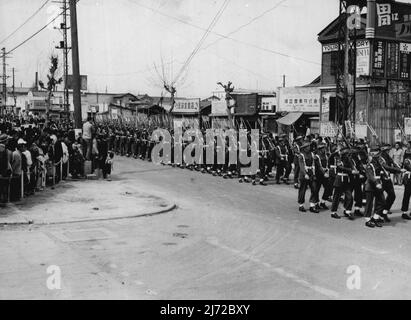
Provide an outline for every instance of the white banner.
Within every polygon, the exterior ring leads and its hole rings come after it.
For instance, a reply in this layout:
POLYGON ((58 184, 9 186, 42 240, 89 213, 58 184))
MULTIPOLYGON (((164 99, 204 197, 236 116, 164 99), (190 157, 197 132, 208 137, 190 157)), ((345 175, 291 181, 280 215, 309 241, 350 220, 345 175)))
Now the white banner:
POLYGON ((367 136, 368 129, 367 125, 357 124, 355 126, 355 134, 357 139, 365 139, 367 136))
POLYGON ((405 135, 411 135, 411 118, 404 118, 404 127, 405 135))
POLYGON ((362 76, 366 76, 370 75, 370 42, 368 41, 358 41, 357 44, 357 69, 356 71, 357 77, 362 76))
POLYGON ((279 93, 279 97, 278 108, 277 112, 310 112, 315 113, 320 112, 320 88, 304 87, 290 87, 288 88, 280 88, 279 93))
POLYGON ((335 124, 332 122, 321 122, 320 127, 320 135, 323 137, 334 137, 336 136, 338 131, 335 124))
POLYGON ((173 113, 198 113, 200 110, 200 99, 176 99, 174 108, 173 113))

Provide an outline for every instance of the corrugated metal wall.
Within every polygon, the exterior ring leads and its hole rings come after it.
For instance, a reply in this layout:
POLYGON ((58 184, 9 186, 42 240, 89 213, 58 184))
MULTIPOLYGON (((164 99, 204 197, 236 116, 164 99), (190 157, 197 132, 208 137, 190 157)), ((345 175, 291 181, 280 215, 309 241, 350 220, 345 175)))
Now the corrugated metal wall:
POLYGON ((374 128, 382 143, 394 143, 394 130, 399 128, 397 124, 404 126, 404 117, 410 117, 411 93, 389 93, 370 91, 368 97, 368 107, 367 112, 368 123, 374 128))

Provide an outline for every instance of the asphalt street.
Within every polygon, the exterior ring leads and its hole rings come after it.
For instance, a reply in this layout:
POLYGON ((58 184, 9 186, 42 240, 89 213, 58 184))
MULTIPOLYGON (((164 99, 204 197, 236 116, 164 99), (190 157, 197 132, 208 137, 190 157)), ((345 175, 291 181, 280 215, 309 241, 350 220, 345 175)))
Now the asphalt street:
MULTIPOLYGON (((291 186, 282 185, 254 186, 182 169, 155 165, 144 161, 117 157, 112 182, 102 181, 116 198, 116 188, 138 190, 175 203, 178 209, 159 215, 125 219, 43 225, 7 226, 0 227, 0 299, 177 299, 411 299, 411 223, 403 221, 398 210, 394 210, 391 223, 380 229, 366 229, 362 217, 354 221, 331 219, 329 210, 318 214, 298 212, 297 191, 291 186), (49 277, 56 274, 46 272, 51 265, 60 269, 61 283, 60 290, 47 287, 49 277)), ((398 194, 394 209, 398 209, 402 194, 401 189, 397 188, 398 194)), ((59 210, 59 202, 53 201, 49 210, 59 210)))

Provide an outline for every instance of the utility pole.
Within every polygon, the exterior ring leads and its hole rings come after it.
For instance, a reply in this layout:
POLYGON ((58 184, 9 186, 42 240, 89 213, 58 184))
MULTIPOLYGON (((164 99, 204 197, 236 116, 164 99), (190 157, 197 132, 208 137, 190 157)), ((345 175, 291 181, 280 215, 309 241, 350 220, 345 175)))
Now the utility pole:
POLYGON ((82 129, 82 121, 81 98, 81 91, 80 93, 81 85, 79 57, 78 37, 77 20, 77 15, 76 6, 77 0, 69 0, 70 11, 71 33, 72 57, 73 84, 73 93, 74 113, 75 129, 82 129))
POLYGON ((12 87, 12 91, 14 103, 14 109, 12 110, 16 111, 16 106, 17 98, 15 94, 15 69, 13 66, 12 71, 13 80, 12 87))
POLYGON ((286 86, 286 75, 283 75, 283 88, 287 87, 286 86))
POLYGON ((62 23, 61 28, 63 31, 63 39, 64 43, 63 52, 64 76, 64 111, 68 118, 69 118, 69 92, 67 84, 68 72, 68 54, 70 49, 68 45, 68 39, 67 30, 71 28, 67 26, 67 17, 68 13, 67 0, 63 0, 63 4, 62 8, 63 12, 63 25, 62 23))
POLYGON ((7 86, 6 82, 7 78, 6 69, 6 52, 5 48, 2 48, 2 52, 3 74, 2 88, 3 96, 3 102, 2 100, 3 106, 1 112, 2 115, 6 114, 5 113, 7 98, 7 86))

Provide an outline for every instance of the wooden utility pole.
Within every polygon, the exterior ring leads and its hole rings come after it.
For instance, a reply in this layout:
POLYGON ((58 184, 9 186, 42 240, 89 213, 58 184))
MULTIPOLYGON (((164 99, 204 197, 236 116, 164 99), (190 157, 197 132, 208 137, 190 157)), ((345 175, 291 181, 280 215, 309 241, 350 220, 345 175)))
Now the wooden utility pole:
POLYGON ((69 0, 70 11, 71 33, 72 59, 73 83, 73 93, 74 113, 75 129, 82 129, 82 121, 81 98, 81 91, 80 93, 81 85, 79 55, 78 38, 77 19, 76 4, 77 0, 69 0))
POLYGON ((6 50, 3 46, 2 50, 3 60, 2 58, 3 68, 3 76, 2 74, 3 81, 2 85, 3 93, 3 106, 1 112, 1 114, 5 114, 7 101, 7 82, 6 63, 6 50))
POLYGON ((15 94, 15 68, 12 68, 13 83, 12 84, 12 91, 14 102, 14 107, 13 111, 16 111, 16 106, 17 98, 15 94))
POLYGON ((286 86, 286 75, 283 75, 283 88, 287 87, 286 86))

